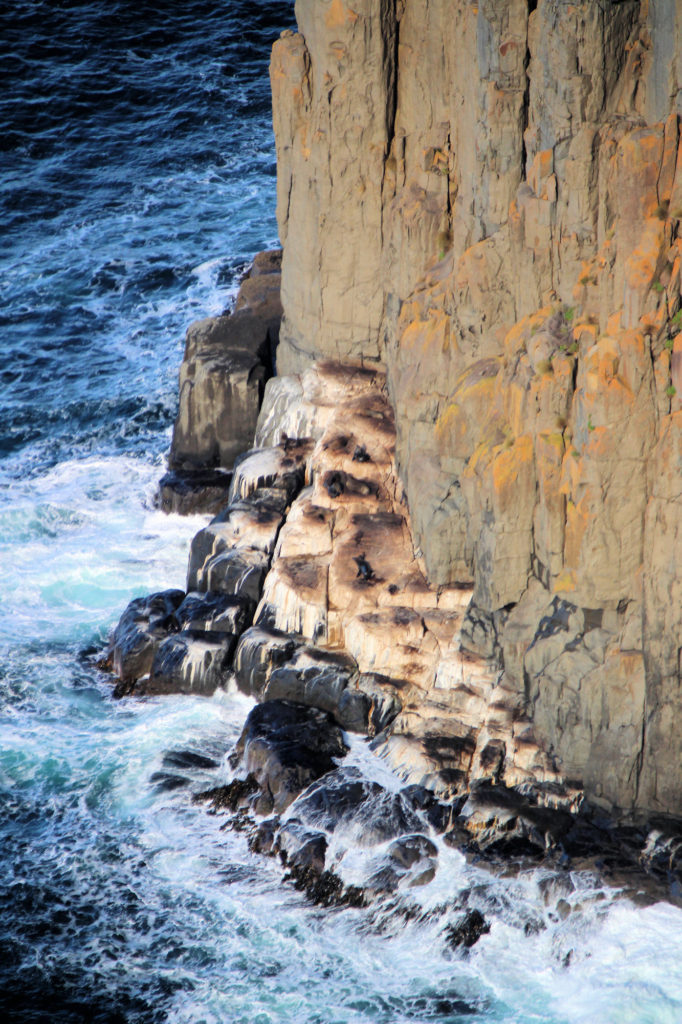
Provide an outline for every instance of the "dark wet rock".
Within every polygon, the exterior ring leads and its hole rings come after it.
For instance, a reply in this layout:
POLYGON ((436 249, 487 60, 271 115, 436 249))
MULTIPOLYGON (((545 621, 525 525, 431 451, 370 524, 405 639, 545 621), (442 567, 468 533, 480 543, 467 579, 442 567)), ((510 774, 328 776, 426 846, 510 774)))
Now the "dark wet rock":
POLYGON ((233 812, 248 806, 250 799, 259 789, 258 782, 252 774, 243 779, 236 779, 225 785, 214 787, 196 794, 194 798, 198 803, 204 801, 211 803, 213 811, 229 811, 233 812))
POLYGON ((308 826, 331 832, 340 827, 353 829, 355 841, 364 846, 371 846, 408 833, 418 832, 422 826, 420 818, 399 793, 391 793, 379 784, 367 779, 356 767, 342 768, 310 786, 296 801, 291 813, 308 826))
POLYGON ((473 787, 462 809, 460 820, 469 833, 476 847, 483 853, 537 857, 545 854, 547 850, 558 845, 569 832, 576 821, 569 813, 533 803, 538 793, 527 794, 499 785, 495 785, 484 782, 473 787))
POLYGON ((262 694, 262 700, 284 699, 322 709, 338 718, 339 703, 352 678, 357 674, 357 666, 353 659, 343 652, 326 650, 309 645, 295 646, 289 659, 278 666, 273 666, 262 694))
POLYGON ((415 835, 402 836, 398 839, 393 841, 388 848, 387 855, 400 868, 407 870, 411 869, 416 864, 426 859, 435 859, 438 855, 438 850, 434 842, 422 834, 413 834, 415 835))
POLYGON ((451 948, 471 948, 482 936, 490 931, 490 925, 479 910, 473 909, 465 914, 460 920, 446 928, 446 941, 451 948))
POLYGON ((217 768, 220 764, 215 759, 191 750, 181 749, 168 751, 162 758, 162 764, 167 767, 189 770, 209 770, 217 768))
POLYGON ((391 679, 376 673, 362 673, 344 693, 339 703, 338 718, 348 731, 366 732, 370 737, 374 737, 388 727, 401 711, 403 706, 399 688, 391 679))
POLYGON ((342 758, 347 752, 340 729, 326 712, 285 701, 276 700, 255 706, 249 714, 233 755, 233 761, 255 777, 260 787, 260 793, 251 805, 257 813, 281 812, 310 784, 336 767, 335 758, 342 758))
POLYGON ((154 784, 156 790, 160 792, 171 791, 188 786, 190 781, 185 777, 166 772, 154 772, 149 780, 154 784))
POLYGON ((219 634, 226 633, 239 637, 249 625, 253 616, 254 604, 250 599, 230 594, 206 592, 189 592, 175 613, 175 618, 179 630, 199 631, 219 634))
POLYGON ((241 637, 234 659, 234 668, 237 684, 242 691, 261 700, 273 669, 289 661, 296 649, 304 644, 301 638, 259 625, 251 627, 241 637))
POLYGON ((324 871, 320 874, 313 868, 294 868, 290 869, 288 877, 297 889, 305 892, 311 902, 324 907, 339 907, 343 906, 360 907, 365 906, 366 902, 363 890, 355 886, 345 886, 339 876, 328 870, 324 871))
POLYGON ((164 512, 184 515, 197 514, 215 514, 228 504, 232 474, 224 470, 207 468, 191 470, 171 470, 163 476, 159 483, 157 499, 158 505, 164 512))
POLYGON ((261 821, 254 827, 249 837, 249 849, 253 852, 259 853, 268 856, 274 856, 275 852, 275 841, 279 826, 279 817, 275 816, 261 821))
POLYGON ((230 677, 231 658, 235 648, 237 638, 228 633, 197 633, 186 631, 167 638, 159 647, 154 657, 149 677, 138 685, 136 692, 143 695, 186 694, 210 695, 217 689, 227 683, 230 677))
POLYGON ((161 642, 176 628, 174 613, 185 598, 184 592, 179 590, 169 590, 134 599, 125 609, 114 631, 110 646, 111 663, 114 671, 124 685, 131 684, 150 672, 155 654, 161 642))
POLYGON ((429 838, 422 834, 403 835, 389 844, 382 865, 375 869, 365 885, 366 891, 376 895, 395 892, 400 888, 421 886, 429 883, 435 877, 438 860, 438 851, 436 846, 429 838))
MULTIPOLYGON (((211 579, 216 573, 215 566, 220 563, 220 556, 237 552, 232 558, 239 558, 239 552, 258 552, 262 557, 255 556, 258 563, 268 566, 283 519, 281 503, 257 499, 252 495, 249 499, 234 501, 194 536, 190 548, 187 589, 203 591, 218 588, 211 585, 211 579)), ((268 494, 272 494, 272 489, 268 489, 268 494)))
POLYGON ((372 736, 391 723, 402 706, 397 689, 382 677, 369 674, 358 676, 355 660, 344 652, 316 647, 299 636, 284 633, 259 621, 242 635, 235 658, 235 674, 240 690, 261 700, 286 699, 327 710, 344 729, 372 736))
POLYGON ((253 548, 247 547, 226 550, 209 558, 195 577, 191 573, 188 582, 196 590, 232 594, 257 603, 261 594, 264 580, 269 568, 269 556, 261 551, 253 548))
POLYGON ((450 827, 453 818, 460 810, 465 801, 465 797, 445 804, 437 799, 433 792, 426 787, 418 784, 413 784, 401 789, 402 799, 413 809, 419 812, 436 832, 443 833, 450 827))
POLYGON ((289 819, 281 825, 277 834, 275 847, 285 865, 291 869, 304 870, 309 870, 321 875, 324 870, 327 847, 327 839, 323 833, 308 829, 300 822, 294 819, 289 819))

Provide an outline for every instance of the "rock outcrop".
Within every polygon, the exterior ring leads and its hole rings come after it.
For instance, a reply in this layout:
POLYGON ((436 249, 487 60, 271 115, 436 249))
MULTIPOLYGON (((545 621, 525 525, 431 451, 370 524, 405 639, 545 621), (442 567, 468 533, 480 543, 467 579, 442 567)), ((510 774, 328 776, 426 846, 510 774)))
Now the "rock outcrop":
POLYGON ((506 0, 454 5, 438 0, 296 0, 298 33, 286 32, 274 46, 271 73, 278 166, 278 215, 282 244, 282 326, 276 366, 285 376, 258 431, 275 441, 278 419, 289 436, 315 436, 313 490, 299 498, 283 530, 263 600, 273 624, 349 650, 362 670, 391 676, 412 686, 393 727, 393 745, 424 730, 422 750, 450 751, 450 771, 520 782, 532 761, 534 778, 573 784, 597 804, 624 812, 682 814, 681 542, 682 316, 680 301, 682 197, 682 9, 666 0, 561 3, 556 0, 506 0), (349 434, 333 411, 309 430, 310 365, 321 358, 357 365, 357 374, 386 374, 386 420, 394 419, 397 484, 387 490, 386 454, 377 435, 371 463, 358 463, 333 437, 349 434), (426 593, 463 596, 458 608, 421 598, 426 593), (405 579, 394 578, 397 565, 413 565, 405 579), (348 511, 339 519, 336 507, 342 494, 348 511), (366 597, 382 593, 371 610, 366 597))
POLYGON ((192 324, 187 333, 184 358, 180 369, 179 409, 174 428, 169 461, 170 472, 161 480, 159 502, 163 510, 181 512, 216 511, 225 504, 224 498, 231 481, 227 471, 231 470, 237 457, 250 448, 266 382, 271 376, 281 317, 280 286, 281 252, 271 251, 258 254, 241 284, 233 311, 192 324))

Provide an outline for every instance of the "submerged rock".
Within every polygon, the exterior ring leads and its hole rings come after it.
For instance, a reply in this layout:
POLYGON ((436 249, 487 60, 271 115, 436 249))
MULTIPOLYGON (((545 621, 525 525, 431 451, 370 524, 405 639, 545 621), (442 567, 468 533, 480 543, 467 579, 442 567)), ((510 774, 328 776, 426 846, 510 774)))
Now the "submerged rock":
POLYGON ((450 947, 469 949, 484 935, 490 932, 490 925, 479 910, 475 909, 468 912, 457 922, 446 927, 446 941, 450 947))

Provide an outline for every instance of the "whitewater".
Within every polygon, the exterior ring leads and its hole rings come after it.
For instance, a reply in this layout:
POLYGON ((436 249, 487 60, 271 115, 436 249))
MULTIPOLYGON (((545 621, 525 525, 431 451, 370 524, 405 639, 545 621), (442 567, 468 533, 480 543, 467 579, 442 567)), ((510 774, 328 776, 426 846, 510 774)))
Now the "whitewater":
MULTIPOLYGON (((177 376, 187 323, 228 309, 253 253, 276 245, 274 156, 267 75, 269 48, 281 29, 293 26, 293 4, 280 0, 224 0, 216 5, 83 0, 65 6, 43 1, 4 6, 0 47, 7 85, 0 95, 2 236, 0 278, 3 359, 0 374, 0 1009, 3 1021, 317 1024, 485 1022, 489 1024, 678 1024, 682 1019, 682 911, 672 902, 608 883, 597 873, 524 866, 494 871, 437 839, 439 867, 433 882, 403 896, 409 915, 389 900, 364 908, 320 909, 287 882, 279 862, 250 853, 245 836, 191 797, 229 778, 227 757, 251 705, 239 694, 113 701, 111 679, 96 667, 110 632, 129 599, 151 591, 184 586, 189 541, 206 519, 164 515, 153 506, 176 408, 177 376), (445 939, 449 908, 464 904, 482 911, 491 928, 470 951, 452 950, 445 939)), ((358 881, 372 855, 351 827, 331 848, 345 882, 358 881)), ((390 789, 402 784, 354 738, 349 761, 390 789)))

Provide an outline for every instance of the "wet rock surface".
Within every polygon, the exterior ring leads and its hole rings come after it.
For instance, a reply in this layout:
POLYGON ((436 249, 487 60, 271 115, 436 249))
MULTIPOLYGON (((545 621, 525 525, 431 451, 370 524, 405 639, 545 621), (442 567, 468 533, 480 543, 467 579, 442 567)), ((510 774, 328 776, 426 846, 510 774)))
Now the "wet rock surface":
POLYGON ((224 470, 207 468, 191 470, 171 470, 160 479, 157 501, 163 512, 185 515, 204 513, 215 514, 227 504, 232 475, 224 470))
POLYGON ((184 599, 184 592, 177 590, 170 590, 135 599, 128 605, 114 631, 110 644, 110 656, 114 673, 118 676, 123 688, 131 685, 150 671, 155 652, 161 642, 175 626, 174 614, 184 599))
POLYGON ((258 813, 281 812, 312 782, 336 767, 336 759, 344 757, 347 751, 341 731, 326 712, 281 700, 274 700, 257 706, 250 712, 234 752, 233 760, 243 773, 253 776, 260 788, 252 806, 258 813))

